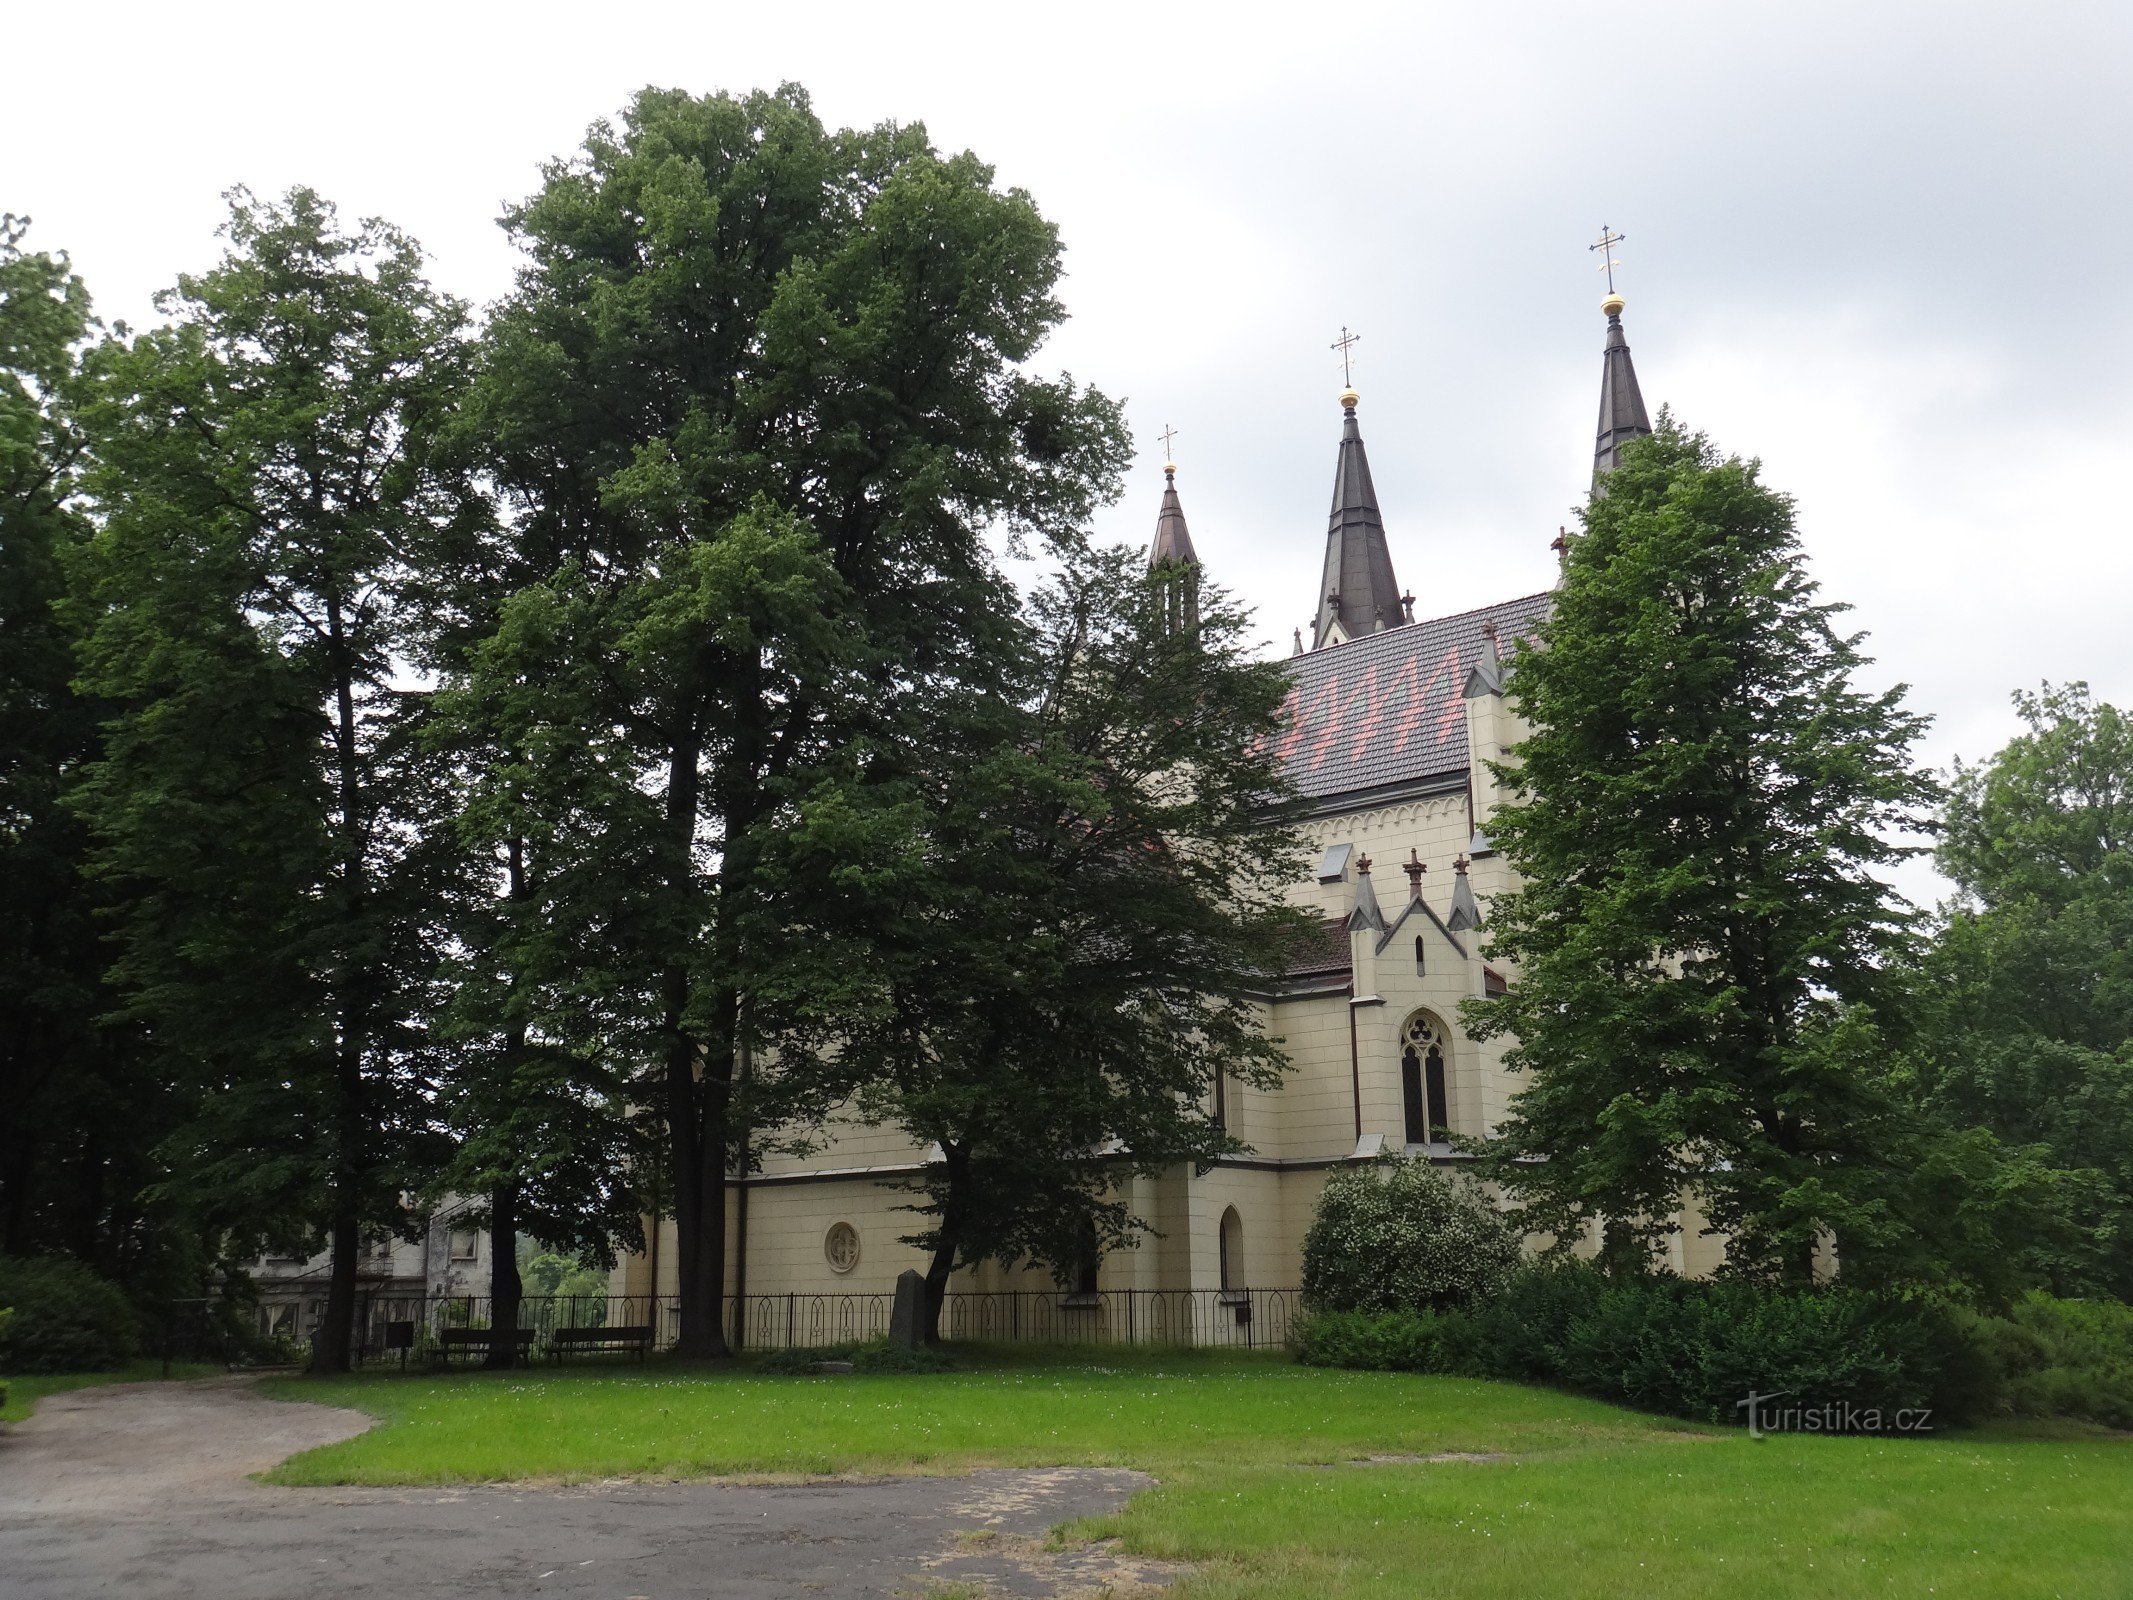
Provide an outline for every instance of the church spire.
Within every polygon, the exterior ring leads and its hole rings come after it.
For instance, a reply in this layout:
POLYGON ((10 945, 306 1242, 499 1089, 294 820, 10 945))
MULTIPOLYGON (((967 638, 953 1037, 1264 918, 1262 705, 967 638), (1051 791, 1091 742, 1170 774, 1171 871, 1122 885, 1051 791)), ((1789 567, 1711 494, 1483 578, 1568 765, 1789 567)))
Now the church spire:
MULTIPOLYGON (((1161 499, 1157 524, 1148 559, 1149 568, 1153 570, 1169 561, 1194 566, 1199 565, 1175 485, 1176 462, 1166 459, 1164 464, 1165 488, 1161 499)), ((1174 435, 1166 428, 1166 440, 1174 435)))
POLYGON ((1166 446, 1165 485, 1147 565, 1162 587, 1166 623, 1172 631, 1197 628, 1200 568, 1175 485, 1176 462, 1166 457, 1176 433, 1166 425, 1162 435, 1166 446))
MULTIPOLYGON (((1393 569, 1357 416, 1358 392, 1350 385, 1339 396, 1344 416, 1312 649, 1316 649, 1410 621, 1393 569)), ((1344 331, 1339 347, 1345 360, 1356 337, 1344 331)))
POLYGON ((1603 374, 1595 452, 1594 479, 1596 485, 1619 464, 1619 450, 1633 438, 1649 435, 1652 431, 1621 320, 1625 302, 1614 286, 1612 272, 1619 264, 1612 254, 1612 246, 1625 239, 1603 225, 1601 240, 1589 248, 1603 252, 1602 270, 1607 273, 1608 291, 1600 306, 1608 321, 1603 357, 1603 374))

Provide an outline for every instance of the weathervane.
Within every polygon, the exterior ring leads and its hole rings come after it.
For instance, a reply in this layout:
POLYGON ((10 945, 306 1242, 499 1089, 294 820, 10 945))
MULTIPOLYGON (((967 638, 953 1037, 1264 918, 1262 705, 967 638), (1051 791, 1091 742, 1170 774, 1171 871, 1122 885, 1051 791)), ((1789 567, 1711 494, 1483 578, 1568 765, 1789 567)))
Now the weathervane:
POLYGON ((1167 422, 1158 435, 1163 441, 1165 446, 1164 467, 1166 473, 1174 472, 1175 466, 1173 443, 1176 433, 1167 422))
POLYGON ((1614 255, 1612 247, 1626 240, 1626 236, 1613 232, 1609 226, 1603 223, 1601 235, 1596 243, 1588 247, 1588 251, 1600 251, 1604 258, 1596 269, 1606 273, 1608 290, 1611 295, 1616 291, 1611 273, 1621 264, 1614 255))
POLYGON ((1359 341, 1359 335, 1352 334, 1343 324, 1340 337, 1329 347, 1339 352, 1343 363, 1344 388, 1352 389, 1352 349, 1359 341))

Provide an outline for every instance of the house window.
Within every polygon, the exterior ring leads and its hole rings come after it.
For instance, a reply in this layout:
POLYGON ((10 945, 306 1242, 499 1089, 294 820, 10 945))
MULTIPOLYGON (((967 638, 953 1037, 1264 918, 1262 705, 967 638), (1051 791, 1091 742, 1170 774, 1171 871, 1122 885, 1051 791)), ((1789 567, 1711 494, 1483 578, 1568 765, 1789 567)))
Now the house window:
POLYGON ((471 1229, 453 1229, 449 1236, 449 1258, 454 1261, 474 1261, 478 1256, 478 1232, 471 1229))
POLYGON ((1440 1026, 1426 1012, 1411 1016, 1402 1029, 1402 1084, 1406 1142, 1410 1145, 1442 1141, 1449 1137, 1448 1089, 1444 1035, 1440 1026))

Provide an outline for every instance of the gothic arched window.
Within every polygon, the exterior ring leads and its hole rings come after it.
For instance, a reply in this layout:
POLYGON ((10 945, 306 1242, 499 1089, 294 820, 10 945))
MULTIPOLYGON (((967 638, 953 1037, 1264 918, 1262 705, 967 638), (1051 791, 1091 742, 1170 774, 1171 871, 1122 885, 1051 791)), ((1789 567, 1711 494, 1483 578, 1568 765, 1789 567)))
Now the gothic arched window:
POLYGON ((1449 1122, 1445 1038, 1441 1026, 1426 1013, 1416 1012, 1402 1028, 1402 1084, 1405 1120, 1405 1141, 1410 1144, 1441 1142, 1449 1136, 1449 1122))
POLYGON ((1242 1275, 1242 1245, 1241 1222, 1236 1207, 1226 1208, 1219 1223, 1218 1242, 1218 1287, 1227 1292, 1240 1286, 1242 1275))

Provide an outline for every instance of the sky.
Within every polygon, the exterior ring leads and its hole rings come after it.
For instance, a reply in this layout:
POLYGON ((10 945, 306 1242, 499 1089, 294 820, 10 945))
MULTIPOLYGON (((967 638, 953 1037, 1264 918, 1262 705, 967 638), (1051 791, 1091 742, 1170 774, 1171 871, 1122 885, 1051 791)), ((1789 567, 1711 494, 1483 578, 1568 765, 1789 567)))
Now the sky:
POLYGON ((2133 446, 2133 5, 1938 1, 1331 6, 538 3, 18 5, 4 22, 12 64, 0 106, 0 208, 33 218, 32 247, 68 250, 107 318, 149 321, 153 291, 215 259, 222 190, 311 184, 351 215, 384 215, 424 242, 437 281, 480 305, 507 289, 515 256, 495 217, 644 83, 706 91, 803 83, 827 123, 924 122, 939 147, 975 150, 1061 227, 1070 319, 1039 359, 1125 400, 1140 458, 1098 533, 1144 544, 1154 528, 1167 423, 1193 539, 1210 574, 1256 607, 1272 651, 1312 617, 1339 426, 1337 333, 1356 329, 1361 418, 1398 575, 1427 617, 1540 590, 1589 478, 1604 325, 1591 240, 1616 228, 1626 323, 1645 394, 1795 495, 1812 571, 1869 635, 1871 685, 1902 681, 1935 725, 1921 753, 1933 765, 1986 755, 2017 729, 2010 690, 2078 678, 2121 706, 2133 702, 2133 535, 2125 500, 2133 446))

